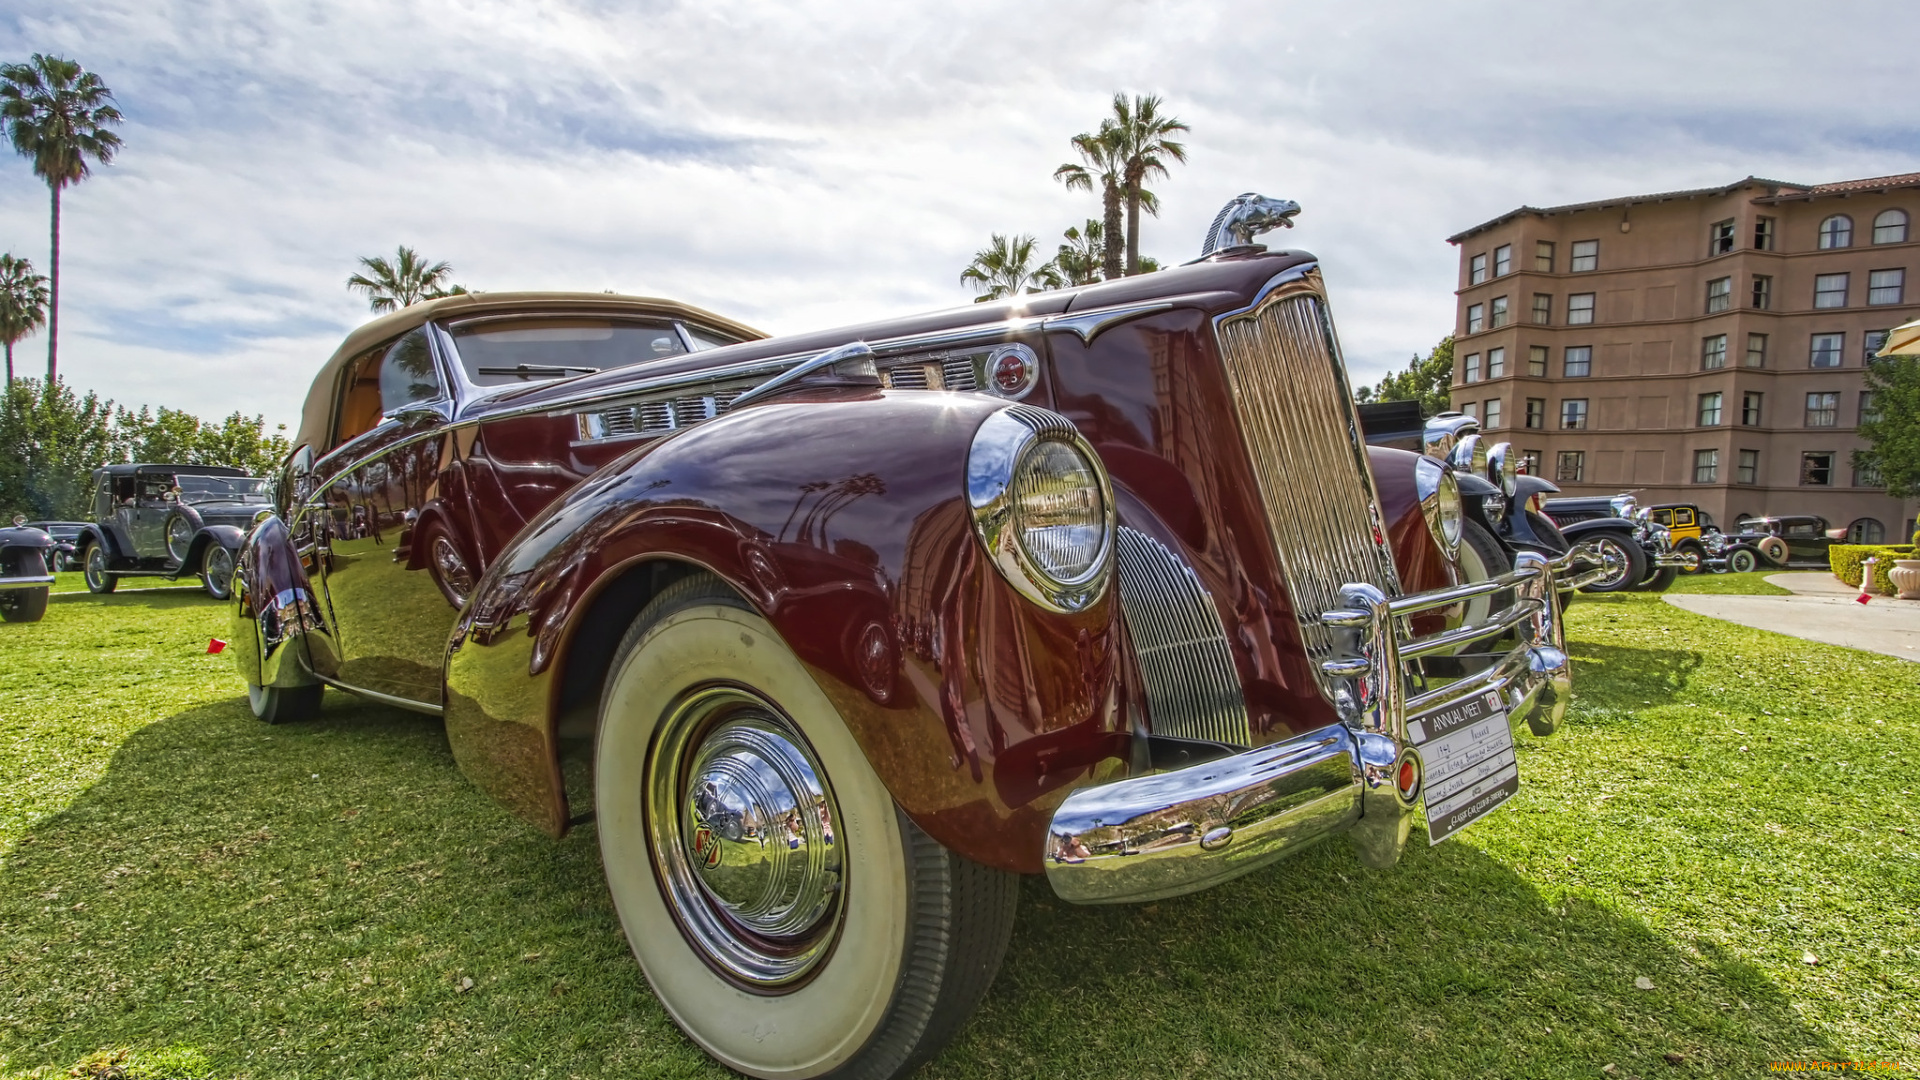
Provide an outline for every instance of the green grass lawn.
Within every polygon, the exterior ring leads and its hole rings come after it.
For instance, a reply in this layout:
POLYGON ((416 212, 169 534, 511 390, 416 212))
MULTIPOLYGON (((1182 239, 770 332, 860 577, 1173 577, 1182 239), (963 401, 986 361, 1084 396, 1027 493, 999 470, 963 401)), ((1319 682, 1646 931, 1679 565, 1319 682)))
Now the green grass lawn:
MULTIPOLYGON (((1642 595, 1582 599, 1569 610, 1578 699, 1560 736, 1521 744, 1522 795, 1454 840, 1431 850, 1417 836, 1398 869, 1370 873, 1338 842, 1206 893, 1139 907, 1077 909, 1030 880, 1007 962, 975 1021, 923 1077, 1554 1077, 1755 1076, 1772 1060, 1920 1060, 1920 813, 1913 789, 1920 721, 1914 664, 1716 623, 1642 595)), ((0 624, 0 1078, 102 1074, 102 1051, 129 1077, 724 1077, 677 1032, 631 960, 603 885, 591 826, 555 843, 498 809, 457 773, 437 721, 331 694, 319 721, 271 729, 251 719, 230 663, 203 650, 224 629, 223 609, 191 589, 146 589, 103 598, 62 591, 40 625, 0 624)), ((1681 587, 1753 590, 1760 575, 1687 578, 1681 587)))

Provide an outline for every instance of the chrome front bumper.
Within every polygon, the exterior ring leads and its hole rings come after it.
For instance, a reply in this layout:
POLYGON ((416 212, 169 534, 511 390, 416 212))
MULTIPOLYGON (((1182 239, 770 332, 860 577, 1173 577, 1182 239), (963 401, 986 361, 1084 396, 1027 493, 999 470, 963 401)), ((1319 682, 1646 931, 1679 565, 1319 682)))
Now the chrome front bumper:
POLYGON ((0 578, 0 591, 35 588, 52 585, 55 581, 55 576, 51 574, 44 575, 28 575, 0 578))
POLYGON ((1138 902, 1187 893, 1222 883, 1327 837, 1345 832, 1366 864, 1383 868, 1398 860, 1419 805, 1419 784, 1404 798, 1394 779, 1405 761, 1424 771, 1407 733, 1407 720, 1490 692, 1499 694, 1514 725, 1524 718, 1537 735, 1556 730, 1569 698, 1572 679, 1556 597, 1554 563, 1523 551, 1514 571, 1491 580, 1389 600, 1371 585, 1349 585, 1341 590, 1342 608, 1324 613, 1322 622, 1343 632, 1342 650, 1323 667, 1353 691, 1340 703, 1345 720, 1291 739, 1167 773, 1139 777, 1074 791, 1053 816, 1044 856, 1047 876, 1058 896, 1075 903, 1138 902), (1483 672, 1410 696, 1403 661, 1445 653, 1517 628, 1520 643, 1483 672), (1419 638, 1401 636, 1405 616, 1511 588, 1516 601, 1485 622, 1419 638))

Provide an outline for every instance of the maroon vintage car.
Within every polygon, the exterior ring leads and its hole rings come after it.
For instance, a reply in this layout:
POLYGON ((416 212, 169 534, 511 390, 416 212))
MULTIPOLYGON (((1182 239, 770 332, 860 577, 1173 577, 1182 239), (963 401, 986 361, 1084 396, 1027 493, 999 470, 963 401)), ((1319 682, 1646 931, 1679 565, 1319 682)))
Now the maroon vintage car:
POLYGON ((1201 259, 1168 272, 821 333, 768 340, 734 322, 672 302, 599 294, 471 294, 419 304, 356 330, 316 378, 274 514, 255 525, 238 563, 233 647, 259 717, 273 723, 311 714, 325 686, 440 716, 465 774, 508 808, 553 834, 593 819, 625 933, 660 999, 686 1033, 724 1064, 757 1077, 897 1076, 930 1056, 959 1028, 992 979, 1012 926, 1018 874, 1043 874, 1069 902, 1135 902, 1211 887, 1332 834, 1346 833, 1367 865, 1392 865, 1422 815, 1429 840, 1442 840, 1517 791, 1513 731, 1551 732, 1570 690, 1550 562, 1527 552, 1500 578, 1459 581, 1459 494, 1447 464, 1361 441, 1316 259, 1252 243, 1298 207, 1246 196, 1223 210, 1201 259), (591 781, 569 791, 561 765, 574 752, 591 758, 591 781), (1468 600, 1503 599, 1480 624, 1460 625, 1468 600))

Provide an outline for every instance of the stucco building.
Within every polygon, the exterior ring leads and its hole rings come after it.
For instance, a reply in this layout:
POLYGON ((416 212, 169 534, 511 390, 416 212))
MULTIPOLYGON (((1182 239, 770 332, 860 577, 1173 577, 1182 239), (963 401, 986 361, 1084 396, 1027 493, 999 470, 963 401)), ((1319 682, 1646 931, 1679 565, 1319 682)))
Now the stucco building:
POLYGON ((1461 250, 1452 401, 1571 495, 1635 492, 1641 503, 1696 501, 1726 528, 1742 516, 1817 513, 1862 540, 1902 539, 1912 531, 1913 505, 1887 496, 1875 476, 1852 465, 1861 411, 1873 407, 1864 387, 1864 364, 1890 328, 1920 316, 1920 173, 1828 184, 1799 185, 1751 177, 1720 187, 1541 208, 1523 206, 1449 238, 1461 250))

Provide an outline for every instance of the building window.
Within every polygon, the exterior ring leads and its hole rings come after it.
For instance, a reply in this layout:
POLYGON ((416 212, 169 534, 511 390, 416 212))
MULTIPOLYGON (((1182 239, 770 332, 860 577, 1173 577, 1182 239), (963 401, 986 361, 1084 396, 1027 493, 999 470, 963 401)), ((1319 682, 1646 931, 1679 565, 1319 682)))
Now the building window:
POLYGON ((1753 249, 1763 251, 1770 251, 1774 249, 1775 229, 1775 219, 1770 217, 1757 217, 1755 223, 1753 249))
POLYGON ((1710 225, 1709 257, 1716 256, 1732 252, 1735 247, 1736 223, 1732 218, 1710 225))
POLYGON ((1873 391, 1861 391, 1859 400, 1858 423, 1865 424, 1878 422, 1881 418, 1875 402, 1875 396, 1873 391))
POLYGON ((1469 262, 1468 285, 1479 285, 1487 280, 1487 256, 1483 253, 1471 256, 1469 262))
POLYGON ((1505 351, 1503 346, 1490 349, 1487 354, 1487 379, 1493 379, 1503 377, 1505 373, 1505 351))
POLYGON ((1908 215, 1903 210, 1891 209, 1882 212, 1875 217, 1873 227, 1873 244, 1880 244, 1905 242, 1908 234, 1908 215))
POLYGON ((1570 270, 1574 272, 1585 272, 1598 270, 1598 239, 1573 242, 1571 251, 1570 270))
POLYGON ((1564 352, 1563 377, 1588 377, 1591 373, 1592 348, 1588 346, 1567 347, 1564 352))
POLYGON ((1582 482, 1584 473, 1584 451, 1561 451, 1557 453, 1556 481, 1561 483, 1582 482))
POLYGON ((1770 309, 1772 277, 1766 275, 1754 275, 1752 282, 1751 307, 1758 310, 1770 309))
POLYGON ((1479 411, 1479 403, 1470 401, 1462 404, 1461 411, 1464 416, 1477 419, 1479 411))
POLYGON ((1822 250, 1845 248, 1851 247, 1852 221, 1847 215, 1835 215, 1827 218, 1820 225, 1818 237, 1818 248, 1822 250))
POLYGON ((1719 426, 1721 422, 1723 395, 1721 391, 1698 395, 1698 426, 1719 426))
POLYGON ((1479 382, 1481 378, 1481 356, 1477 352, 1466 356, 1464 363, 1464 382, 1470 384, 1479 382))
POLYGON ((1548 346, 1535 345, 1529 347, 1528 370, 1528 376, 1544 378, 1547 374, 1547 368, 1550 351, 1548 346))
MULTIPOLYGON (((1870 464, 1856 464, 1852 468, 1852 486, 1866 488, 1879 488, 1884 487, 1884 481, 1877 468, 1870 464)), ((1870 542, 1879 542, 1877 538, 1871 541, 1854 540, 1853 543, 1870 542)))
POLYGON ((1743 484, 1753 484, 1757 483, 1759 451, 1750 449, 1743 449, 1738 452, 1736 476, 1736 482, 1743 484))
POLYGON ((1711 280, 1707 283, 1705 311, 1709 314, 1725 311, 1731 306, 1731 277, 1723 277, 1711 280))
POLYGON ((1726 367, 1727 351, 1727 334, 1719 334, 1702 337, 1701 366, 1702 370, 1716 370, 1726 367))
POLYGON ((1810 428, 1833 427, 1837 425, 1838 407, 1838 392, 1811 392, 1806 395, 1806 408, 1804 426, 1810 428))
POLYGON ((1749 333, 1747 336, 1745 366, 1751 368, 1761 368, 1765 367, 1768 339, 1768 335, 1761 333, 1749 333))
POLYGON ((1844 341, 1844 333, 1825 333, 1812 335, 1810 349, 1810 366, 1816 368, 1836 368, 1841 366, 1844 341))
POLYGON ((1542 474, 1543 451, 1536 449, 1522 450, 1521 459, 1523 466, 1521 471, 1527 474, 1537 476, 1542 474))
POLYGON ((1819 275, 1815 276, 1814 308, 1820 309, 1844 308, 1847 304, 1847 295, 1850 274, 1845 273, 1819 275))
POLYGON ((1512 245, 1501 245, 1494 250, 1494 260, 1493 273, 1495 277, 1504 276, 1512 272, 1512 245))
POLYGON ((1850 524, 1848 530, 1848 542, 1852 544, 1878 544, 1885 541, 1885 528, 1877 519, 1867 518, 1859 518, 1850 524))
POLYGON ((1551 294, 1545 294, 1535 293, 1532 299, 1532 323, 1539 325, 1549 325, 1551 321, 1552 304, 1553 298, 1551 294))
POLYGON ((1743 394, 1741 425, 1759 427, 1762 422, 1763 393, 1748 391, 1743 394))
POLYGON ((1696 484, 1710 484, 1717 483, 1718 463, 1718 449, 1701 449, 1695 451, 1693 457, 1694 466, 1693 479, 1696 484))
POLYGON ((1581 430, 1587 428, 1588 403, 1587 399, 1566 399, 1562 401, 1561 428, 1568 430, 1581 430))
POLYGON ((1528 398, 1525 403, 1525 427, 1529 429, 1543 429, 1546 404, 1546 399, 1528 398))
POLYGON ((1490 328, 1498 328, 1506 325, 1508 321, 1508 296, 1497 296, 1490 301, 1490 328))
POLYGON ((1868 305, 1888 305, 1903 303, 1904 269, 1889 269, 1870 271, 1868 301, 1868 305))
POLYGON ((1537 241, 1535 253, 1535 271, 1543 273, 1554 273, 1555 243, 1546 241, 1537 241))
POLYGON ((1567 325, 1578 325, 1591 324, 1594 320, 1596 293, 1571 294, 1568 299, 1567 312, 1567 325))
POLYGON ((1876 357, 1880 350, 1884 348, 1890 335, 1890 330, 1875 330, 1866 332, 1863 336, 1864 354, 1865 359, 1870 360, 1876 357))
POLYGON ((1480 332, 1484 323, 1483 304, 1472 304, 1467 308, 1465 333, 1469 335, 1480 332))
POLYGON ((1490 399, 1485 401, 1482 416, 1482 422, 1485 429, 1499 428, 1501 422, 1502 406, 1502 399, 1490 399))
POLYGON ((1800 484, 1810 486, 1832 486, 1834 453, 1830 452, 1807 452, 1802 455, 1800 484))

